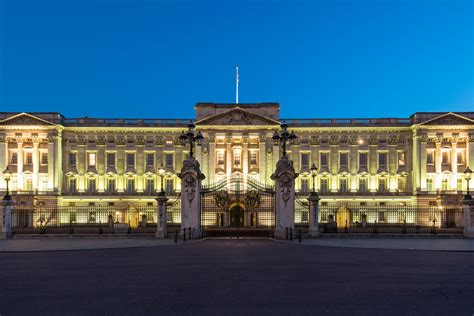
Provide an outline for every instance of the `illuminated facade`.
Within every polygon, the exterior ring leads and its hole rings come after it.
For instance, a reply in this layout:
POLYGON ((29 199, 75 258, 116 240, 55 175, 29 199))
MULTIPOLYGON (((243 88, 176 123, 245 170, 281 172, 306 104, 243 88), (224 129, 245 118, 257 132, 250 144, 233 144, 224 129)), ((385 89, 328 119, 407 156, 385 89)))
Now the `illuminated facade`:
MULTIPOLYGON (((162 184, 170 197, 180 192, 180 180, 177 175, 188 152, 188 148, 180 144, 178 138, 190 119, 96 119, 88 118, 68 119, 57 113, 0 113, 0 170, 8 168, 12 174, 10 188, 16 203, 26 205, 56 205, 60 206, 115 205, 131 203, 151 206, 156 204, 155 198, 162 185, 158 170, 162 165, 166 171, 162 184)), ((313 163, 319 168, 315 185, 322 198, 321 203, 345 202, 357 205, 400 204, 410 205, 457 204, 467 189, 463 173, 467 166, 474 166, 474 112, 451 113, 416 113, 408 118, 352 119, 285 119, 290 128, 298 137, 296 143, 287 149, 299 175, 295 183, 300 196, 307 196, 312 186, 310 169, 313 163)), ((272 137, 282 120, 278 103, 232 104, 199 103, 195 106, 196 116, 193 120, 204 137, 203 146, 197 146, 195 156, 200 161, 205 186, 236 174, 252 178, 262 183, 274 184, 270 177, 281 154, 279 147, 274 145, 272 137)), ((3 177, 0 181, 0 189, 5 191, 6 184, 3 177)))

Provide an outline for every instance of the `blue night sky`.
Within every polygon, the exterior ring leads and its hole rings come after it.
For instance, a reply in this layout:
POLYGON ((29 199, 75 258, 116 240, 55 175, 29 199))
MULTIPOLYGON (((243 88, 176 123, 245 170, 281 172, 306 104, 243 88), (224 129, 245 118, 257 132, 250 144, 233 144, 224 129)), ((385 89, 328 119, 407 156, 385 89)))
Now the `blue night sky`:
POLYGON ((193 105, 198 102, 235 102, 235 64, 240 66, 240 103, 275 101, 281 104, 282 117, 290 118, 365 117, 406 117, 417 111, 474 111, 474 2, 470 0, 405 0, 265 1, 95 0, 48 1, 0 0, 0 111, 58 111, 68 117, 193 118, 193 105))

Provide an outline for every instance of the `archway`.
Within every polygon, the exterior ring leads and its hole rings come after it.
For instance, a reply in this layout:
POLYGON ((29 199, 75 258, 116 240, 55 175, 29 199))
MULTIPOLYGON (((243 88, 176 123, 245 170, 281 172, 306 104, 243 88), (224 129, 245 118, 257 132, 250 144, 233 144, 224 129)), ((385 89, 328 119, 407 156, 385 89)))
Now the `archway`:
POLYGON ((345 206, 342 206, 338 208, 336 212, 336 217, 337 227, 340 228, 344 228, 346 225, 347 222, 347 227, 350 227, 352 220, 351 212, 350 209, 345 206))
POLYGON ((244 225, 244 209, 242 205, 237 203, 236 203, 229 208, 229 226, 234 227, 243 227, 244 225))

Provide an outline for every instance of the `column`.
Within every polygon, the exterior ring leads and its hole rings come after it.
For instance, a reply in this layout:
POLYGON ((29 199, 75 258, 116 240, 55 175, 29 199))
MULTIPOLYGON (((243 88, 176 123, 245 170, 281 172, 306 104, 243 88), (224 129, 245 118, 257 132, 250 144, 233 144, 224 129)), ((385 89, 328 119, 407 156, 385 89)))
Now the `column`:
POLYGON ((209 135, 209 150, 208 169, 208 173, 207 184, 211 184, 210 183, 215 181, 215 165, 216 159, 215 157, 216 151, 215 136, 211 135, 209 135))
POLYGON ((350 169, 349 167, 350 177, 350 192, 357 192, 358 190, 358 179, 357 175, 358 171, 358 148, 357 143, 350 145, 349 161, 350 169))
MULTIPOLYGON (((6 139, 5 134, 0 134, 0 172, 4 173, 3 172, 6 168, 9 163, 8 161, 9 157, 8 147, 8 143, 6 139)), ((1 185, 0 186, 2 189, 6 189, 6 184, 3 178, 4 177, 0 177, 0 181, 1 185)))
POLYGON ((244 137, 243 143, 243 147, 241 155, 242 163, 242 170, 244 177, 247 177, 249 169, 249 165, 248 146, 248 137, 244 137))
POLYGON ((59 192, 60 190, 61 192, 63 178, 62 167, 62 132, 58 131, 54 140, 54 152, 53 154, 55 158, 54 161, 54 190, 59 192))
POLYGON ((375 140, 372 139, 374 138, 369 138, 369 143, 368 162, 369 176, 368 178, 369 182, 368 184, 370 192, 377 192, 378 189, 377 176, 378 159, 377 154, 377 145, 374 145, 375 140))
POLYGON ((117 140, 116 153, 117 157, 116 158, 117 184, 116 182, 117 190, 117 192, 124 192, 125 190, 125 179, 124 175, 126 167, 125 164, 126 164, 125 159, 125 146, 117 140))
POLYGON ((266 138, 264 134, 259 136, 259 152, 258 156, 259 170, 259 180, 263 183, 267 183, 268 175, 267 171, 266 170, 266 138))
POLYGON ((143 192, 144 190, 144 184, 145 180, 144 173, 145 166, 144 149, 144 145, 136 145, 135 151, 136 153, 136 164, 137 184, 137 192, 143 192))
MULTIPOLYGON (((329 162, 329 170, 331 174, 331 178, 330 185, 331 192, 338 192, 338 174, 339 170, 338 166, 339 160, 338 153, 339 155, 338 149, 338 145, 332 145, 331 143, 330 147, 329 162)), ((333 141, 331 138, 331 142, 333 141)))
POLYGON ((230 177, 232 173, 232 165, 233 165, 232 161, 232 157, 233 153, 231 145, 232 140, 231 137, 226 137, 226 173, 227 177, 230 177))
MULTIPOLYGON (((389 182, 388 184, 389 192, 397 192, 398 187, 397 178, 398 157, 397 148, 397 144, 399 143, 392 144, 394 143, 390 143, 389 145, 388 160, 388 170, 389 176, 388 180, 389 182)), ((393 140, 388 140, 393 142, 395 141, 393 140)))
POLYGON ((157 230, 155 236, 158 238, 167 238, 167 205, 166 203, 168 200, 164 193, 160 192, 160 193, 156 199, 157 201, 157 230))
POLYGON ((435 189, 441 189, 442 177, 442 158, 441 145, 441 141, 436 141, 435 160, 435 170, 436 174, 435 179, 435 189))
POLYGON ((12 237, 12 231, 13 201, 12 201, 10 196, 5 196, 3 200, 2 211, 3 212, 2 217, 2 224, 1 228, 0 239, 11 239, 12 237))
POLYGON ((32 153, 33 167, 32 184, 33 188, 34 191, 39 190, 39 168, 40 164, 39 149, 39 144, 37 139, 35 139, 33 143, 33 149, 32 153))
POLYGON ((309 218, 309 230, 308 232, 310 237, 315 238, 316 238, 320 237, 319 224, 319 203, 320 199, 317 193, 316 192, 312 192, 309 198, 308 197, 310 211, 309 218))
MULTIPOLYGON (((450 179, 450 188, 455 190, 456 188, 457 190, 457 172, 458 174, 457 165, 457 144, 455 140, 451 144, 451 167, 452 173, 450 179)), ((464 170, 460 171, 463 172, 463 171, 464 170)))
MULTIPOLYGON (((76 161, 78 176, 77 182, 79 192, 85 192, 87 188, 87 180, 85 174, 87 170, 86 144, 87 140, 82 140, 80 143, 78 139, 78 144, 77 149, 78 149, 76 161)), ((53 153, 54 151, 54 143, 50 143, 48 149, 49 147, 48 152, 50 149, 53 153)))
POLYGON ((427 189, 426 178, 427 156, 426 143, 426 139, 422 139, 419 144, 419 159, 413 161, 413 166, 415 166, 416 170, 420 170, 419 171, 416 176, 418 179, 416 180, 418 184, 418 185, 422 190, 426 190, 427 189))
POLYGON ((18 150, 17 157, 18 162, 17 169, 17 190, 19 191, 23 190, 23 167, 24 159, 23 144, 21 141, 17 141, 17 146, 18 150))
POLYGON ((97 141, 97 153, 96 166, 98 177, 98 181, 97 186, 98 192, 104 192, 106 189, 107 184, 106 183, 106 179, 105 175, 106 165, 105 143, 105 139, 102 145, 98 139, 97 141))
MULTIPOLYGON (((468 157, 466 157, 466 161, 471 169, 474 169, 474 133, 470 134, 469 135, 468 141, 467 145, 468 147, 466 150, 468 157)), ((474 180, 472 179, 471 179, 469 185, 471 192, 474 190, 474 180)))

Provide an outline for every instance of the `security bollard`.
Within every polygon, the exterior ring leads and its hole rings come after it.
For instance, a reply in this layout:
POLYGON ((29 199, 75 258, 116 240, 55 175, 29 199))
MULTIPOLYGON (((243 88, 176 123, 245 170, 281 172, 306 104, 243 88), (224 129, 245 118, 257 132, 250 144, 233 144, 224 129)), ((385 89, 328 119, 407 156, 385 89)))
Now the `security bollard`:
POLYGON ((285 239, 288 240, 288 227, 286 227, 285 230, 285 239))
POLYGON ((178 231, 179 230, 175 229, 174 240, 175 243, 177 243, 178 237, 178 231))
POLYGON ((186 228, 183 228, 183 241, 186 241, 186 228))
POLYGON ((289 228, 289 235, 291 242, 293 239, 293 232, 292 228, 289 228))
POLYGON ((302 232, 300 228, 298 231, 299 239, 299 243, 303 242, 302 241, 302 232))
POLYGON ((192 228, 191 227, 187 228, 189 229, 189 238, 187 239, 192 239, 192 228))

